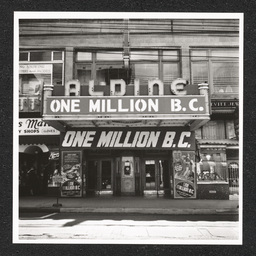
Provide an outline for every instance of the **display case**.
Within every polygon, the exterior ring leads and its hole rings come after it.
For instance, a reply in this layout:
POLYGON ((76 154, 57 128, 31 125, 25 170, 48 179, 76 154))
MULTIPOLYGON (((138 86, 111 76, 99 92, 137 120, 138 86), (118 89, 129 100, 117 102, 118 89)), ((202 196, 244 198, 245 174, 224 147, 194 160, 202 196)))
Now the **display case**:
POLYGON ((229 186, 227 176, 227 169, 226 156, 225 149, 205 149, 201 150, 200 161, 197 165, 197 199, 229 199, 229 186))

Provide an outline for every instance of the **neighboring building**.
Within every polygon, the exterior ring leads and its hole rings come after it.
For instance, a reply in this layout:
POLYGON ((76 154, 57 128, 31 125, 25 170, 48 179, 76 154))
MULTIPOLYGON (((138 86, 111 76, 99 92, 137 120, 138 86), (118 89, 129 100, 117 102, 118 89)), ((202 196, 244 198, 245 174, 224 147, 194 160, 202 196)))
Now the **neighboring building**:
POLYGON ((42 118, 42 125, 48 124, 48 134, 20 136, 20 164, 31 161, 25 151, 37 145, 42 152, 42 157, 38 158, 38 154, 33 154, 33 160, 29 165, 36 163, 37 171, 45 180, 42 190, 49 195, 57 193, 59 184, 62 184, 61 196, 86 196, 91 194, 140 195, 149 193, 163 194, 171 198, 181 198, 228 199, 230 194, 238 193, 238 154, 237 115, 239 90, 239 20, 168 20, 164 19, 96 20, 20 20, 20 83, 19 87, 20 95, 19 103, 20 119, 42 118))

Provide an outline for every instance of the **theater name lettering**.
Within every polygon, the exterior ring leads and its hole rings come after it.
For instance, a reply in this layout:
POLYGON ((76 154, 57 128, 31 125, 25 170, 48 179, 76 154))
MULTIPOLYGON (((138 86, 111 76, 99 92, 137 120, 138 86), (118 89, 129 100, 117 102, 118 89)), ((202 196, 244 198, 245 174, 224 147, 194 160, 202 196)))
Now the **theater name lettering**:
MULTIPOLYGON (((90 81, 89 88, 89 94, 92 96, 70 96, 58 97, 52 96, 47 98, 47 105, 46 114, 51 115, 58 116, 70 114, 87 115, 96 115, 103 114, 101 115, 130 114, 206 114, 206 110, 205 95, 186 95, 186 91, 184 89, 184 85, 186 84, 186 80, 182 79, 177 79, 171 84, 170 89, 174 95, 163 95, 164 90, 163 83, 158 79, 148 81, 148 96, 140 96, 138 92, 140 90, 138 81, 134 83, 134 96, 125 96, 127 87, 124 81, 120 79, 121 80, 110 80, 110 96, 105 96, 102 90, 95 92, 93 81, 90 81), (153 87, 158 86, 159 95, 153 95, 153 87), (117 90, 116 85, 120 86, 118 92, 117 90)), ((73 88, 80 88, 80 82, 77 80, 67 82, 73 88)))
POLYGON ((160 148, 183 149, 194 149, 194 132, 175 129, 170 130, 166 129, 150 130, 144 130, 130 129, 128 130, 100 130, 78 131, 68 131, 64 134, 63 139, 61 145, 64 148, 71 148, 69 147, 78 148, 160 148))

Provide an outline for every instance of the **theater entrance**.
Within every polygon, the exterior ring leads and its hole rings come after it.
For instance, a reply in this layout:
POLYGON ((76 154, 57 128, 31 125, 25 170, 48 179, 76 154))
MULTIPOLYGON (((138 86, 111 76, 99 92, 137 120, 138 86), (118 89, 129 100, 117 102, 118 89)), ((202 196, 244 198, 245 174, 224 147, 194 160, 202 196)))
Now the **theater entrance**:
POLYGON ((99 156, 95 157, 87 155, 83 178, 84 178, 84 196, 97 195, 131 196, 156 195, 164 195, 171 196, 172 172, 172 164, 169 152, 164 152, 159 156, 155 156, 155 151, 153 152, 154 156, 149 156, 149 152, 146 157, 144 152, 136 152, 136 157, 134 152, 124 152, 117 151, 111 152, 111 156, 99 156))

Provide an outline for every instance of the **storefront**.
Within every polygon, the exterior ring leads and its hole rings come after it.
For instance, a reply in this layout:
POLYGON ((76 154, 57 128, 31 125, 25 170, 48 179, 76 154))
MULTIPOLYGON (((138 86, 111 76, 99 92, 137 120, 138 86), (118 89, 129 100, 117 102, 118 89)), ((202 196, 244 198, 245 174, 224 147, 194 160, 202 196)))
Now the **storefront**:
POLYGON ((234 140, 222 139, 224 140, 198 140, 198 144, 200 153, 200 158, 201 160, 198 165, 197 174, 198 194, 198 198, 203 199, 224 199, 228 200, 233 196, 238 196, 239 180, 239 167, 238 154, 239 152, 238 141, 234 140))
POLYGON ((20 118, 18 132, 19 130, 19 186, 20 196, 29 195, 44 195, 49 194, 49 188, 51 185, 51 180, 50 178, 56 168, 58 168, 58 159, 53 155, 59 154, 59 131, 58 131, 44 122, 41 118, 20 118))

